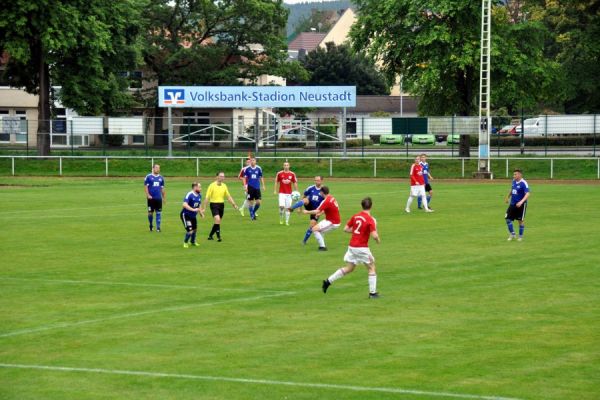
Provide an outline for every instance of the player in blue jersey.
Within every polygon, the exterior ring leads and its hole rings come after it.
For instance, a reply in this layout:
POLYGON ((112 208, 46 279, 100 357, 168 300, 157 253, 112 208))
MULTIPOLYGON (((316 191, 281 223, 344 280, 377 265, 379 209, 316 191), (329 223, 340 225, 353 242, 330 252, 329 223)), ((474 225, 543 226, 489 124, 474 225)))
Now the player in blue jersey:
MULTIPOLYGON (((323 181, 322 176, 315 176, 314 180, 315 184, 308 187, 303 194, 303 198, 294 204, 290 209, 291 211, 302 206, 304 206, 307 211, 311 211, 316 210, 325 198, 321 192, 323 181)), ((310 214, 310 223, 309 227, 305 233, 303 244, 306 244, 313 231, 313 227, 318 223, 318 217, 314 214, 310 214)))
POLYGON ((518 241, 522 240, 525 227, 524 223, 527 205, 527 201, 530 195, 528 183, 523 179, 521 170, 515 169, 513 174, 513 178, 511 190, 505 198, 505 202, 510 204, 505 214, 505 218, 510 235, 507 241, 513 241, 516 237, 513 225, 513 221, 516 220, 519 222, 519 232, 518 241))
MULTIPOLYGON (((430 167, 427 161, 427 155, 424 153, 420 155, 420 164, 422 168, 423 177, 425 182, 425 188, 427 204, 430 210, 432 206, 430 206, 433 193, 431 185, 429 181, 434 179, 430 172, 430 167)), ((422 198, 418 196, 418 208, 422 210, 422 198)))
POLYGON ((153 231, 153 213, 156 213, 156 231, 161 232, 161 217, 163 201, 166 200, 164 185, 164 179, 160 174, 160 164, 155 164, 152 169, 152 173, 147 175, 144 182, 144 188, 147 200, 148 218, 150 231, 153 231))
POLYGON ((192 246, 200 246, 196 241, 197 223, 197 214, 200 213, 201 217, 204 218, 204 214, 200 207, 202 199, 201 190, 201 186, 197 181, 192 184, 192 190, 188 192, 184 198, 182 206, 183 207, 180 213, 180 217, 183 223, 186 232, 183 245, 184 249, 189 247, 188 241, 190 241, 192 246))
POLYGON ((244 175, 245 179, 244 184, 247 190, 247 199, 249 203, 248 207, 251 220, 256 220, 256 215, 261 203, 261 189, 266 190, 262 171, 261 167, 256 164, 256 158, 252 157, 250 161, 250 165, 245 168, 244 175))

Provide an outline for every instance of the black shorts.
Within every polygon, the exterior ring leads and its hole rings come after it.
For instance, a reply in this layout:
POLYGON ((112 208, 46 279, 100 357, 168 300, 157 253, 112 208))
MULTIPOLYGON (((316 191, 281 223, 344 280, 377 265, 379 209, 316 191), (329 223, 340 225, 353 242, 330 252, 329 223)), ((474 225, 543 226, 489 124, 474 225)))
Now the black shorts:
POLYGON ((430 184, 428 183, 426 183, 425 186, 425 191, 428 192, 432 191, 432 188, 430 184))
POLYGON ((260 200, 261 198, 261 190, 256 188, 249 186, 247 188, 247 199, 250 200, 260 200))
POLYGON ((211 201, 210 205, 210 209, 213 217, 218 215, 218 216, 222 218, 224 214, 224 203, 212 203, 211 201))
POLYGON ((155 212, 153 211, 161 212, 162 210, 162 199, 149 199, 147 200, 148 212, 155 212))
MULTIPOLYGON (((304 208, 308 211, 312 211, 316 209, 311 205, 310 201, 309 203, 304 205, 304 208)), ((310 214, 309 217, 310 220, 313 220, 318 221, 318 217, 316 215, 312 214, 310 214)))
POLYGON ((180 217, 184 226, 185 230, 188 232, 195 231, 197 228, 197 217, 195 216, 192 217, 187 215, 182 211, 180 214, 180 217))
POLYGON ((520 207, 515 206, 517 205, 510 205, 507 210, 506 212, 505 219, 511 220, 517 220, 521 221, 525 219, 526 210, 527 206, 527 203, 525 203, 520 207))

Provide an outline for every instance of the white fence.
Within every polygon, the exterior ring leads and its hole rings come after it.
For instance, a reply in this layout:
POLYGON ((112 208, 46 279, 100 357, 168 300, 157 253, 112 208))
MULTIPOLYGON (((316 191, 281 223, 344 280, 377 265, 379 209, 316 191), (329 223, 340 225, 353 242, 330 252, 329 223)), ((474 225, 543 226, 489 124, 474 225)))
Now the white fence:
MULTIPOLYGON (((77 166, 75 172, 69 171, 68 176, 129 176, 118 165, 111 170, 111 164, 122 164, 123 160, 146 161, 147 170, 140 170, 139 175, 150 171, 155 162, 164 162, 190 161, 196 166, 179 172, 174 176, 202 176, 213 176, 214 170, 201 170, 200 164, 208 161, 217 162, 222 161, 222 166, 227 166, 237 174, 237 168, 244 166, 245 158, 231 157, 163 157, 125 156, 0 156, 0 176, 54 175, 47 172, 56 170, 56 176, 64 176, 64 161, 73 160, 100 161, 103 165, 103 173, 89 173, 77 166), (23 167, 24 172, 19 171, 18 161, 37 161, 55 164, 50 168, 46 167, 43 174, 32 173, 31 168, 23 167)), ((535 175, 528 174, 525 167, 525 176, 536 179, 600 179, 600 157, 560 157, 554 158, 544 157, 526 158, 492 158, 492 171, 495 178, 512 178, 512 168, 523 168, 524 164, 539 162, 548 166, 543 168, 536 168, 535 175), (587 163, 586 172, 582 172, 584 168, 577 168, 576 163, 587 163)), ((260 157, 261 161, 277 162, 287 160, 293 164, 295 160, 308 164, 315 164, 318 160, 320 167, 319 171, 306 174, 323 174, 323 168, 327 168, 329 177, 343 176, 364 177, 387 177, 406 178, 407 170, 397 170, 390 176, 389 161, 398 162, 410 165, 412 158, 392 157, 260 157), (346 164, 355 161, 358 175, 344 173, 336 175, 336 165, 346 164)), ((427 161, 435 165, 434 176, 445 178, 470 178, 477 168, 477 158, 442 157, 431 158, 427 161), (452 173, 443 170, 453 164, 452 173), (456 168, 458 162, 461 169, 456 168)), ((164 173, 169 176, 167 168, 164 173)))

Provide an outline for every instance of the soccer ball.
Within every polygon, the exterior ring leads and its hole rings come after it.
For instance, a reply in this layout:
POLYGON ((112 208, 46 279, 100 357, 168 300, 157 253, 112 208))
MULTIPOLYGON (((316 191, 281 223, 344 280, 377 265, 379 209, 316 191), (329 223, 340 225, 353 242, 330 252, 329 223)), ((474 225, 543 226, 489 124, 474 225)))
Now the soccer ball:
POLYGON ((298 201, 301 197, 300 193, 297 191, 293 191, 291 194, 292 200, 294 201, 298 201))

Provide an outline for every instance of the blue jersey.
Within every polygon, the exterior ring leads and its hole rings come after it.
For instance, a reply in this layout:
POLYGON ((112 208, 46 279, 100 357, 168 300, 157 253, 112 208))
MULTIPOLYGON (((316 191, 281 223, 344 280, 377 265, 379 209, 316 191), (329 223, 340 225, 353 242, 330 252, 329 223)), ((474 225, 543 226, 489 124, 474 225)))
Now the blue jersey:
POLYGON ((260 179, 263 176, 261 167, 257 165, 255 167, 249 166, 245 167, 244 175, 246 178, 246 183, 247 185, 256 189, 260 189, 261 185, 260 184, 260 179))
POLYGON ((428 184, 429 176, 429 164, 425 162, 420 162, 420 164, 422 168, 422 172, 425 184, 428 184))
POLYGON ((308 199, 310 207, 314 210, 314 209, 318 208, 321 203, 323 202, 324 198, 321 194, 320 191, 321 189, 316 187, 315 185, 310 185, 304 192, 304 196, 308 199))
POLYGON ((511 199, 510 204, 515 205, 524 198, 525 194, 529 192, 529 188, 527 183, 523 178, 519 181, 513 180, 512 183, 511 195, 511 199))
MULTIPOLYGON (((202 197, 201 193, 197 193, 192 190, 186 194, 183 201, 193 208, 199 208, 199 207, 201 203, 202 197)), ((193 217, 197 215, 197 212, 188 210, 189 209, 183 208, 182 213, 189 217, 193 217)))
POLYGON ((162 198, 162 189, 164 186, 164 178, 160 175, 148 174, 145 179, 144 184, 148 187, 148 191, 152 198, 152 199, 161 200, 162 198))

